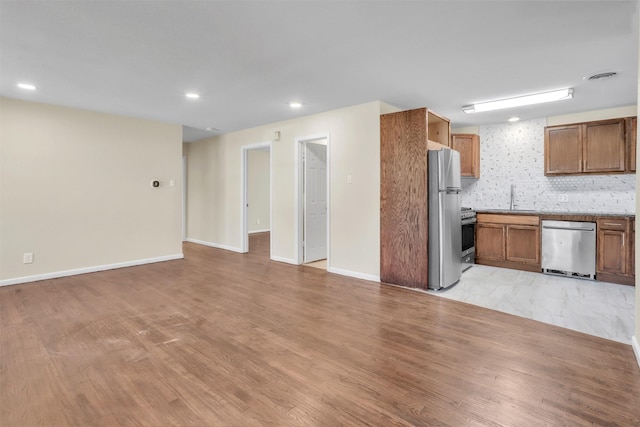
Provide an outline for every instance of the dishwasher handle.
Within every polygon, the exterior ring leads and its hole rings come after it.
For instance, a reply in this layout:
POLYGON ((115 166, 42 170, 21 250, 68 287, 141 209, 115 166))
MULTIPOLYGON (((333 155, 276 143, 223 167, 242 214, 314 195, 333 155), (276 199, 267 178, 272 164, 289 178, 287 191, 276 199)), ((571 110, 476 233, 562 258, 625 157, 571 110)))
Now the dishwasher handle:
POLYGON ((545 229, 565 230, 572 231, 595 231, 595 226, 576 227, 564 226, 557 226, 545 225, 543 224, 542 228, 545 229))

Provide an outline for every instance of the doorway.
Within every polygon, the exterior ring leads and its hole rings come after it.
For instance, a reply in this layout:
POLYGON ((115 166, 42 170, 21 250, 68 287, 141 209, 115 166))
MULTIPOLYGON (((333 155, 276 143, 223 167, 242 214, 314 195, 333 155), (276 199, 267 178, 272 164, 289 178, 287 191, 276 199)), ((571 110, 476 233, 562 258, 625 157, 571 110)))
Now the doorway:
POLYGON ((271 142, 242 146, 242 179, 241 252, 245 253, 251 251, 250 253, 263 254, 269 259, 271 251, 271 142))
POLYGON ((317 136, 298 139, 297 147, 298 153, 297 181, 298 187, 297 195, 298 201, 297 232, 298 254, 297 263, 302 264, 311 264, 324 269, 328 269, 329 247, 329 188, 328 183, 329 173, 328 144, 329 140, 328 135, 317 136))

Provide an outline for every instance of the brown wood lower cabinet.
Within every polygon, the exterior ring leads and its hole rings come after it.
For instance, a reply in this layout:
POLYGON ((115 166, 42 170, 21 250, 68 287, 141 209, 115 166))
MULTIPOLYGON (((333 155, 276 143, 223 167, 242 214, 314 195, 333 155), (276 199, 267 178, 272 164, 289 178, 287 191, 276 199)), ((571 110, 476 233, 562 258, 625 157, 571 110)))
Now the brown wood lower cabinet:
POLYGON ((483 223, 476 223, 476 257, 486 260, 493 260, 504 261, 506 258, 506 228, 503 224, 483 223))
POLYGON ((507 242, 506 249, 507 255, 506 257, 507 261, 520 262, 540 267, 540 228, 538 225, 534 226, 530 225, 507 225, 507 242))
POLYGON ((599 218, 597 221, 597 255, 596 276, 597 280, 630 285, 634 285, 635 281, 635 266, 632 258, 635 258, 633 240, 635 236, 632 226, 636 222, 627 218, 599 218))
POLYGON ((635 277, 635 223, 635 219, 631 219, 630 226, 630 237, 629 241, 631 250, 630 249, 629 266, 629 271, 628 269, 629 274, 635 277))
POLYGON ((598 232, 599 249, 597 270, 601 273, 626 274, 626 251, 624 250, 625 240, 625 232, 610 230, 602 230, 598 232))
POLYGON ((476 263, 481 264, 531 271, 540 271, 540 220, 538 216, 529 215, 478 214, 476 229, 476 263))
MULTIPOLYGON (((487 265, 531 271, 541 271, 541 248, 540 215, 525 215, 478 213, 476 228, 476 263, 487 265)), ((589 215, 560 214, 556 215, 542 214, 543 219, 597 222, 596 280, 629 285, 635 285, 635 217, 618 216, 600 217, 589 215)))

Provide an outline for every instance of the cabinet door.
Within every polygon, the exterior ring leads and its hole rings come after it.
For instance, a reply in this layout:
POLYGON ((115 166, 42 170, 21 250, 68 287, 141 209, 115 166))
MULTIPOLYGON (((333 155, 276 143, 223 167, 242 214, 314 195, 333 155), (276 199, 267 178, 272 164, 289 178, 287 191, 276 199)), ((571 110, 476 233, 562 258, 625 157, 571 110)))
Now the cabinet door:
POLYGON ((627 170, 630 172, 636 172, 636 161, 637 139, 637 117, 627 118, 628 122, 627 131, 628 157, 628 166, 627 170))
POLYGON ((606 230, 598 230, 597 271, 609 273, 622 274, 626 274, 626 234, 624 231, 606 230))
POLYGON ((584 172, 624 172, 626 167, 625 160, 625 123, 624 119, 612 120, 588 123, 584 124, 583 134, 584 140, 584 172))
POLYGON ((630 249, 629 252, 629 264, 628 262, 629 267, 626 273, 631 276, 635 276, 635 220, 631 220, 629 244, 630 249))
POLYGON ((545 154, 544 159, 545 175, 578 173, 582 173, 582 157, 583 153, 582 142, 582 125, 569 125, 567 126, 558 126, 545 128, 545 154))
POLYGON ((486 224, 476 223, 476 257, 493 260, 505 260, 506 256, 505 251, 506 227, 504 225, 496 224, 486 224))
POLYGON ((512 225, 507 226, 506 249, 506 259, 509 261, 521 262, 535 265, 540 264, 540 226, 512 225))
POLYGON ((459 152, 460 154, 461 172, 461 176, 467 177, 480 178, 480 162, 479 139, 479 135, 469 134, 453 134, 451 148, 459 152))

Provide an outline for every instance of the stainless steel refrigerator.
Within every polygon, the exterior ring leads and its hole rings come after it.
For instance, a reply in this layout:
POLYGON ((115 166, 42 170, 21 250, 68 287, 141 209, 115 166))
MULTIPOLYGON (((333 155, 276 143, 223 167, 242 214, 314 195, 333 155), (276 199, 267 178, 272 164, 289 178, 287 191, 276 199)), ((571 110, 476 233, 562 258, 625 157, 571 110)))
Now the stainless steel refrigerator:
POLYGON ((429 229, 428 242, 428 288, 433 289, 439 289, 448 287, 458 282, 462 274, 461 255, 462 250, 460 190, 461 186, 460 167, 460 156, 457 151, 448 149, 428 152, 428 224, 429 229))

